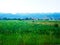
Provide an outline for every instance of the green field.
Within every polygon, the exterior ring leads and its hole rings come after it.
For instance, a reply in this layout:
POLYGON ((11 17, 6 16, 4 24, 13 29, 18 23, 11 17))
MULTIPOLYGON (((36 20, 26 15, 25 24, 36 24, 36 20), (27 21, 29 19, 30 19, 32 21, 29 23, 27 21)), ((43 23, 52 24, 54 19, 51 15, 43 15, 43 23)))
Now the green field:
POLYGON ((32 21, 34 20, 0 20, 0 45, 60 45, 60 21, 46 21, 36 20, 32 21))

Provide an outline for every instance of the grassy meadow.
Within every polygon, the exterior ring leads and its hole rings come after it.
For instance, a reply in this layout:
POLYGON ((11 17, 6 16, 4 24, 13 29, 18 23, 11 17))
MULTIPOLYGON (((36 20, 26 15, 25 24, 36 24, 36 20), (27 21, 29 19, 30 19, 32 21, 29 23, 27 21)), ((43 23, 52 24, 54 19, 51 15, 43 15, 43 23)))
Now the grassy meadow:
POLYGON ((0 20, 0 45, 60 45, 60 21, 48 21, 34 20, 0 20))

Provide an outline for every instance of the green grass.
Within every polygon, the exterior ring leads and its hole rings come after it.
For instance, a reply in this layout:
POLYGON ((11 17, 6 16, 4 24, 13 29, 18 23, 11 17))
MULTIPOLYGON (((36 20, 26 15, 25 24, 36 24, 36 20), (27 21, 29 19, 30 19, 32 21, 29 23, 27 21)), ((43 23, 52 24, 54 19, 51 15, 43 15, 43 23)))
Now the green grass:
POLYGON ((25 20, 19 21, 21 20, 0 20, 0 45, 51 45, 60 44, 60 21, 45 21, 35 20, 33 23, 33 20, 25 20), (55 24, 58 24, 57 28, 56 26, 55 28, 55 24))

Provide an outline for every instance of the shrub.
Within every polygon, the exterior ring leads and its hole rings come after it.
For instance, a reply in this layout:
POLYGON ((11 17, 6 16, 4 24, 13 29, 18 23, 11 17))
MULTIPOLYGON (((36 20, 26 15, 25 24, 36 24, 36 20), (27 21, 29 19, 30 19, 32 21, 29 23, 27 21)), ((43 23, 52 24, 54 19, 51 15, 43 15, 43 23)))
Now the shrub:
POLYGON ((58 27, 59 25, 58 24, 54 24, 54 27, 58 27))

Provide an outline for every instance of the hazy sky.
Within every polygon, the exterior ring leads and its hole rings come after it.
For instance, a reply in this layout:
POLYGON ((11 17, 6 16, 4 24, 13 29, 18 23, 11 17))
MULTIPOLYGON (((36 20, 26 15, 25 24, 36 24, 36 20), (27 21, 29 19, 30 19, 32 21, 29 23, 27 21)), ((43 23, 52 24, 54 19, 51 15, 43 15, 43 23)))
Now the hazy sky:
POLYGON ((60 12, 60 0, 0 0, 0 13, 40 13, 53 12, 60 12))

